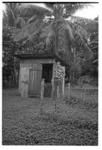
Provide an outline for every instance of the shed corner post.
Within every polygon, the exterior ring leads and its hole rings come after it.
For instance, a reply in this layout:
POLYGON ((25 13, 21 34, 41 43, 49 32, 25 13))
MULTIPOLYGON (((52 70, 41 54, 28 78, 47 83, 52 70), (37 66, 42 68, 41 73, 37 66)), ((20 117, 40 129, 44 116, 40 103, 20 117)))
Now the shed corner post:
POLYGON ((44 92, 45 79, 42 79, 41 82, 41 87, 40 100, 41 100, 40 105, 40 114, 42 114, 43 110, 43 106, 42 108, 43 104, 44 92))
POLYGON ((65 90, 65 67, 63 67, 64 73, 64 75, 62 79, 62 95, 64 98, 65 90))
POLYGON ((55 87, 54 82, 55 72, 56 66, 56 62, 54 60, 53 65, 53 70, 51 83, 52 85, 51 97, 53 100, 54 96, 54 92, 55 88, 54 85, 55 87))
POLYGON ((51 97, 52 99, 54 96, 54 78, 52 78, 51 82, 52 86, 51 97))
POLYGON ((41 93, 40 95, 41 101, 44 97, 44 91, 45 79, 42 79, 41 82, 41 93))

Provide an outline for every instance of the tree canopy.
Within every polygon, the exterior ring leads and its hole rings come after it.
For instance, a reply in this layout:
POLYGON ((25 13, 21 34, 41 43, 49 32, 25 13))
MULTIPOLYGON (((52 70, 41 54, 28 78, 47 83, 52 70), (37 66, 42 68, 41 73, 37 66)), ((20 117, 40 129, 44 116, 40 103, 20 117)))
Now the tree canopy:
MULTIPOLYGON (((10 46, 12 47, 12 48, 8 48, 8 52, 11 54, 10 59, 11 60, 11 56, 14 57, 14 53, 18 51, 21 53, 27 50, 27 53, 34 52, 39 52, 40 54, 44 52, 44 50, 47 54, 49 50, 52 53, 60 59, 64 61, 68 68, 72 73, 74 72, 78 72, 78 74, 84 74, 88 72, 91 72, 91 74, 93 74, 98 71, 97 70, 98 50, 98 18, 95 18, 94 20, 77 17, 73 16, 73 15, 78 9, 82 9, 83 7, 87 7, 88 4, 81 3, 75 2, 77 3, 56 3, 52 2, 54 3, 45 3, 46 7, 47 8, 38 7, 40 6, 30 5, 26 5, 23 3, 6 3, 6 13, 3 13, 3 41, 7 43, 11 42, 10 46), (13 49, 12 44, 16 45, 15 52, 13 49), (91 71, 90 71, 90 66, 92 68, 91 71), (6 34, 10 33, 9 36, 6 34)), ((5 53, 7 46, 5 43, 3 46, 3 52, 5 53)), ((9 58, 7 58, 5 54, 4 57, 3 61, 9 58)), ((8 65, 8 61, 6 61, 7 63, 8 65)))
MULTIPOLYGON (((40 32, 40 37, 45 39, 46 47, 46 48, 51 47, 52 47, 53 44, 53 49, 52 49, 55 55, 64 60, 65 60, 65 63, 70 64, 71 60, 72 51, 72 47, 75 47, 76 45, 80 47, 83 47, 87 53, 90 52, 88 55, 91 55, 91 51, 89 47, 88 46, 88 36, 89 36, 87 32, 82 26, 75 22, 73 23, 69 20, 64 19, 67 17, 67 19, 78 9, 82 8, 86 5, 84 3, 84 5, 80 3, 66 3, 68 4, 62 3, 56 3, 50 4, 50 3, 46 5, 52 10, 43 11, 45 10, 41 10, 38 12, 42 11, 43 13, 42 12, 43 15, 40 14, 40 17, 36 17, 35 15, 37 15, 36 13, 38 10, 38 6, 36 6, 35 13, 32 20, 32 21, 27 22, 25 26, 18 32, 15 37, 15 41, 22 41, 26 42, 28 41, 33 42, 34 37, 40 32), (49 16, 49 18, 47 19, 45 18, 49 16)), ((34 12, 34 6, 30 7, 30 6, 27 8, 32 8, 34 12)), ((39 12, 38 15, 39 16, 39 12)))

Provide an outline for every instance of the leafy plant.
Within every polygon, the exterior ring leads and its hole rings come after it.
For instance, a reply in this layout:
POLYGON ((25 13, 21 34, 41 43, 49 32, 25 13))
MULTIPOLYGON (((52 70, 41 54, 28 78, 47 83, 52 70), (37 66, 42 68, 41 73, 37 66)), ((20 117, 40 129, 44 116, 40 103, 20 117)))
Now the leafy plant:
MULTIPOLYGON (((66 3, 68 4, 62 3, 56 3, 50 4, 50 3, 46 5, 49 6, 50 10, 47 10, 47 12, 43 10, 42 9, 43 15, 40 14, 41 17, 35 17, 32 21, 27 23, 18 33, 15 37, 14 40, 19 41, 24 40, 26 43, 26 41, 30 41, 33 42, 32 40, 40 31, 40 37, 45 39, 46 47, 47 50, 50 47, 52 47, 52 53, 60 59, 64 61, 67 65, 72 63, 71 62, 73 53, 71 48, 76 46, 76 43, 79 47, 83 47, 86 51, 90 51, 89 47, 88 46, 88 35, 85 29, 80 25, 79 25, 76 23, 73 24, 70 20, 66 20, 65 18, 71 16, 77 9, 82 8, 86 5, 85 4, 83 5, 79 3, 66 3)), ((35 12, 37 10, 38 12, 37 5, 35 8, 35 12)), ((34 7, 32 6, 33 7, 33 11, 34 11, 34 7)))

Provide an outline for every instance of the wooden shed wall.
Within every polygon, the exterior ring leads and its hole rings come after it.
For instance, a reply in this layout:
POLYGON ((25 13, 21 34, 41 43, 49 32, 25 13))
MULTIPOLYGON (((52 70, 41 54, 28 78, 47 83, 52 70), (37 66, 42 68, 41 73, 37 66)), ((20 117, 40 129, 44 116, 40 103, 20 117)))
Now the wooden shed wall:
MULTIPOLYGON (((42 71, 42 64, 55 63, 55 60, 53 59, 36 59, 32 60, 34 59, 30 59, 28 60, 21 60, 20 65, 20 69, 19 84, 19 91, 22 97, 28 97, 29 85, 30 80, 29 79, 29 75, 31 74, 29 74, 31 69, 36 70, 38 69, 36 68, 40 68, 42 71)), ((39 81, 41 77, 42 76, 39 76, 39 81)), ((39 91, 40 93, 40 88, 39 91)), ((37 85, 37 82, 36 83, 37 85)))

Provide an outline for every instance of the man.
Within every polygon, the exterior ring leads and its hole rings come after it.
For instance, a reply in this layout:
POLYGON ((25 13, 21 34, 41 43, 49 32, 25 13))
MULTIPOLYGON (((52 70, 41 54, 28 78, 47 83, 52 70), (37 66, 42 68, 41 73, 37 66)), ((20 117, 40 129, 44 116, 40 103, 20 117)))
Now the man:
POLYGON ((53 89, 54 93, 53 97, 54 95, 54 97, 58 97, 63 95, 63 80, 65 72, 64 68, 60 65, 60 62, 57 62, 56 67, 54 71, 54 91, 53 89))

